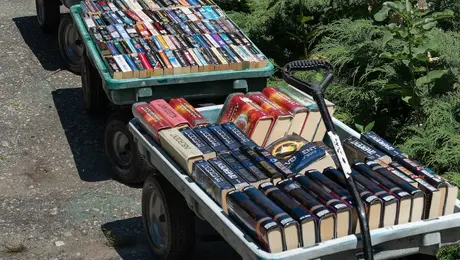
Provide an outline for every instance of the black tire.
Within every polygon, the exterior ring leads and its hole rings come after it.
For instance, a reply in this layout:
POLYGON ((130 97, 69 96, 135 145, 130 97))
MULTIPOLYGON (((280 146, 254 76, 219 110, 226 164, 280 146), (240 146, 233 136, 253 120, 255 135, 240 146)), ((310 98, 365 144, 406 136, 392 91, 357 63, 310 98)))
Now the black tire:
POLYGON ((81 76, 84 107, 87 112, 92 115, 100 114, 105 111, 107 107, 108 99, 106 94, 103 88, 102 80, 96 68, 94 67, 89 58, 85 53, 83 56, 83 62, 81 70, 81 76))
POLYGON ((37 19, 40 27, 43 32, 48 33, 52 32, 56 32, 59 26, 60 16, 60 4, 59 0, 35 0, 36 6, 37 19))
MULTIPOLYGON (((173 260, 184 259, 193 249, 195 241, 194 213, 189 209, 185 200, 182 196, 161 174, 147 178, 144 184, 142 194, 142 216, 145 233, 155 260, 173 260), (163 201, 164 209, 164 214, 160 215, 159 221, 164 221, 166 235, 164 236, 163 245, 160 247, 151 234, 150 228, 153 227, 149 215, 151 209, 150 201, 154 193, 163 201)), ((161 230, 159 229, 151 229, 154 230, 161 230)))
POLYGON ((61 20, 59 24, 58 36, 58 40, 61 56, 70 71, 77 74, 80 74, 82 63, 83 65, 84 50, 83 43, 79 34, 70 15, 66 14, 61 20))
POLYGON ((128 124, 132 116, 129 112, 124 111, 120 111, 111 116, 108 121, 105 134, 105 144, 106 154, 111 164, 114 171, 114 178, 120 182, 126 184, 142 184, 144 181, 150 173, 154 172, 154 170, 140 154, 134 141, 133 137, 128 128, 128 124), (121 147, 123 145, 125 152, 121 147))

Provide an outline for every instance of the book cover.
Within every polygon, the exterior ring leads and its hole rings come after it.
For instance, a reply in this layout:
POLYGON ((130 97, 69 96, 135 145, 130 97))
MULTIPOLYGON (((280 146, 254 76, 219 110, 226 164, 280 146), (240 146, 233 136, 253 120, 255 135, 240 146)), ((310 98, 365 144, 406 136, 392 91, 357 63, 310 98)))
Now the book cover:
POLYGON ((199 112, 188 102, 183 98, 176 98, 169 101, 169 105, 175 109, 180 115, 188 121, 191 126, 192 127, 205 126, 209 125, 209 121, 199 112))
POLYGON ((397 198, 399 200, 399 204, 397 216, 397 220, 396 224, 402 224, 409 223, 411 215, 411 210, 405 210, 408 209, 412 209, 412 197, 409 193, 402 189, 394 183, 380 175, 376 172, 372 170, 369 166, 361 162, 357 162, 352 165, 353 168, 365 176, 372 181, 381 188, 397 198))
POLYGON ((303 138, 299 135, 294 133, 286 136, 282 138, 267 146, 266 147, 267 151, 271 153, 275 157, 280 160, 286 160, 292 157, 296 153, 304 146, 310 143, 310 142, 303 138))
POLYGON ((300 230, 299 223, 297 222, 283 210, 267 197, 261 191, 254 187, 249 186, 243 189, 243 191, 253 202, 266 212, 269 216, 273 218, 282 229, 283 243, 283 249, 288 250, 295 249, 300 247, 300 230))
POLYGON ((313 143, 315 144, 315 145, 322 149, 328 154, 331 156, 333 163, 334 161, 335 167, 335 168, 339 168, 341 167, 340 162, 334 149, 328 145, 327 145, 322 141, 318 141, 313 143))
POLYGON ((206 160, 211 158, 215 158, 217 156, 214 150, 192 129, 188 127, 178 130, 191 142, 203 153, 206 160))
POLYGON ((323 205, 302 189, 300 185, 292 180, 287 179, 282 181, 277 184, 278 188, 291 196, 310 212, 310 214, 316 218, 319 237, 318 238, 318 242, 322 242, 330 240, 336 238, 336 223, 335 216, 327 207, 323 205))
POLYGON ((341 200, 338 195, 337 195, 330 190, 325 190, 320 187, 317 183, 308 177, 304 175, 297 175, 292 179, 296 182, 308 193, 319 202, 326 206, 329 210, 335 214, 336 218, 336 231, 337 237, 343 237, 351 234, 352 230, 352 206, 349 204, 341 200))
POLYGON ((213 124, 208 126, 208 128, 221 142, 231 150, 238 150, 241 145, 238 141, 231 136, 223 127, 217 124, 213 124))
POLYGON ((254 149, 254 151, 264 158, 266 160, 272 164, 282 175, 283 173, 284 178, 289 178, 295 175, 296 174, 283 164, 283 163, 273 156, 266 150, 262 147, 257 145, 254 149))
POLYGON ((325 168, 335 166, 335 165, 331 158, 325 151, 318 147, 313 143, 309 143, 299 148, 301 149, 289 158, 284 160, 283 159, 283 164, 287 167, 291 169, 296 172, 304 173, 308 170, 313 169, 323 171, 325 168))
POLYGON ((149 104, 152 109, 163 117, 172 127, 179 128, 190 127, 188 121, 184 118, 169 105, 165 100, 161 99, 156 99, 158 100, 151 101, 149 104))
POLYGON ((143 102, 133 104, 132 108, 132 112, 135 118, 139 119, 143 126, 158 143, 159 141, 159 137, 158 133, 163 130, 171 128, 171 126, 159 115, 152 110, 148 104, 143 102))
POLYGON ((283 175, 269 162, 263 157, 261 156, 249 147, 247 146, 243 146, 239 148, 241 152, 253 161, 253 163, 262 169, 263 169, 270 179, 272 183, 276 184, 277 183, 283 179, 283 175))
POLYGON ((216 157, 216 158, 209 159, 208 162, 217 170, 218 170, 221 175, 237 189, 240 190, 249 185, 242 177, 220 158, 216 157))
POLYGON ((373 132, 371 130, 370 132, 366 132, 361 134, 361 139, 388 155, 392 157, 399 156, 406 158, 408 158, 408 155, 404 153, 395 147, 387 141, 373 132))
POLYGON ((270 115, 263 111, 263 109, 256 104, 242 93, 236 93, 228 96, 220 113, 218 121, 220 125, 227 122, 233 122, 254 141, 257 145, 265 145, 273 119, 270 115))
POLYGON ((272 218, 253 202, 249 198, 249 197, 242 192, 236 190, 230 192, 227 197, 228 215, 256 241, 260 244, 265 251, 272 253, 278 253, 283 251, 283 245, 281 228, 279 226, 272 218))
MULTIPOLYGON (((398 171, 395 169, 390 167, 386 167, 377 162, 373 161, 369 161, 365 163, 375 172, 379 174, 410 194, 412 197, 412 204, 410 212, 410 221, 413 222, 418 221, 423 219, 425 199, 425 194, 420 190, 416 188, 402 178, 399 177, 400 173, 396 175, 388 168, 390 168, 394 171, 398 171)), ((406 178, 413 179, 403 176, 406 178)))
POLYGON ((259 190, 264 193, 267 197, 281 208, 300 224, 300 231, 301 229, 300 238, 300 247, 306 247, 311 246, 319 242, 318 237, 315 218, 314 219, 307 210, 291 197, 282 191, 271 183, 264 183, 259 186, 259 190))
POLYGON ((276 104, 271 101, 264 95, 260 92, 251 92, 246 94, 250 99, 260 106, 264 111, 271 115, 274 119, 270 131, 266 145, 269 145, 277 140, 281 139, 287 134, 291 124, 293 117, 288 111, 276 104))
POLYGON ((245 133, 236 125, 232 122, 229 122, 221 124, 222 127, 240 143, 243 145, 248 146, 251 148, 253 148, 258 145, 245 133))
POLYGON ((264 173, 263 169, 258 166, 252 162, 249 158, 240 151, 238 150, 234 150, 230 153, 237 159, 237 161, 245 167, 250 173, 262 183, 269 182, 270 178, 264 173))
POLYGON ((378 160, 382 161, 386 163, 390 163, 392 161, 390 157, 377 150, 370 146, 353 136, 351 136, 343 141, 343 147, 347 157, 350 163, 357 162, 364 162, 367 160, 378 160))
POLYGON ((226 196, 229 192, 235 189, 226 179, 221 176, 219 172, 205 160, 200 160, 195 162, 194 162, 191 176, 194 181, 218 204, 223 208, 224 212, 228 213, 226 196))
MULTIPOLYGON (((360 196, 366 207, 366 211, 368 219, 369 227, 371 230, 380 228, 382 221, 383 214, 383 210, 384 206, 382 200, 381 200, 371 192, 365 188, 359 183, 357 181, 356 185, 360 196)), ((341 186, 344 189, 348 190, 347 182, 345 178, 343 173, 336 169, 331 167, 325 169, 323 173, 325 176, 341 186)), ((354 233, 360 233, 360 225, 358 220, 354 233)))
POLYGON ((193 130, 218 154, 225 153, 229 153, 230 149, 226 146, 213 134, 209 128, 205 127, 197 127, 193 130))
POLYGON ((259 186, 261 182, 248 171, 243 165, 239 163, 233 155, 229 153, 223 153, 225 154, 220 154, 219 157, 221 159, 233 170, 249 184, 255 187, 259 186))
MULTIPOLYGON (((267 98, 278 105, 282 107, 293 115, 293 119, 291 123, 290 129, 288 130, 288 134, 295 133, 301 135, 308 115, 308 110, 303 106, 286 95, 280 91, 273 87, 265 87, 262 92, 267 98)), ((310 142, 311 140, 306 139, 310 142)))
POLYGON ((203 153, 190 142, 185 136, 181 134, 177 128, 169 128, 171 129, 166 129, 159 132, 159 138, 161 146, 163 147, 174 160, 176 162, 189 174, 192 172, 193 162, 204 159, 203 153))

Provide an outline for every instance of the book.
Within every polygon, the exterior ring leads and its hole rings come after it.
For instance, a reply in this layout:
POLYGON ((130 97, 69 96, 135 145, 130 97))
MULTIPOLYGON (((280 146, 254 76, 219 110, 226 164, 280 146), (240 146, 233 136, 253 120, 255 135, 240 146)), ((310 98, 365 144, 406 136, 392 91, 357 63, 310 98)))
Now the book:
POLYGON ((188 102, 183 98, 177 98, 169 100, 169 105, 175 109, 180 115, 188 121, 192 128, 195 127, 201 126, 205 126, 209 125, 209 121, 199 112, 188 102))
MULTIPOLYGON (((367 214, 369 227, 371 230, 380 228, 382 220, 384 206, 382 200, 381 200, 371 192, 365 188, 359 183, 356 183, 357 188, 360 196, 366 207, 366 212, 367 214)), ((332 180, 343 188, 348 190, 347 181, 343 173, 336 169, 331 167, 324 169, 323 174, 328 178, 332 180)), ((359 220, 356 226, 355 233, 360 233, 360 229, 359 220)))
POLYGON ((353 168, 365 176, 372 181, 381 188, 397 198, 399 200, 399 204, 396 224, 402 224, 409 223, 410 221, 412 205, 412 197, 409 193, 402 189, 394 183, 380 175, 376 172, 372 170, 369 166, 361 162, 357 162, 352 165, 353 168))
POLYGON ((298 222, 297 222, 283 210, 267 197, 266 195, 256 188, 251 186, 245 187, 243 191, 253 202, 267 213, 271 217, 275 220, 282 230, 283 243, 283 247, 284 251, 299 248, 300 236, 300 227, 298 222))
POLYGON ((192 172, 193 164, 196 161, 204 159, 203 153, 196 147, 176 128, 169 128, 171 129, 166 129, 159 132, 159 140, 161 145, 176 162, 189 174, 192 172))
POLYGON ((250 173, 244 166, 240 164, 232 154, 228 153, 223 153, 225 154, 220 154, 219 157, 221 159, 233 170, 247 183, 255 187, 257 187, 261 184, 260 180, 250 173))
POLYGON ((271 163, 284 177, 285 178, 289 178, 293 176, 294 176, 294 172, 292 171, 287 167, 280 161, 269 153, 269 152, 262 147, 260 146, 256 146, 254 149, 254 151, 271 163))
POLYGON ((274 120, 273 121, 267 141, 265 145, 269 145, 275 141, 282 138, 287 134, 292 122, 293 117, 288 111, 269 100, 267 97, 260 92, 251 92, 246 95, 262 108, 266 112, 272 116, 274 120))
POLYGON ((413 179, 399 170, 394 168, 390 165, 385 163, 384 162, 379 160, 374 160, 376 161, 367 161, 370 162, 376 162, 383 167, 389 171, 394 175, 398 177, 406 182, 410 184, 415 188, 418 188, 418 182, 413 179))
POLYGON ((370 132, 366 132, 361 134, 361 139, 388 155, 392 157, 399 156, 401 156, 408 159, 408 155, 404 153, 395 147, 387 141, 373 132, 371 130, 370 132))
POLYGON ((237 159, 237 161, 245 167, 252 175, 260 181, 260 183, 270 182, 270 178, 264 172, 262 168, 261 168, 255 164, 245 155, 239 150, 234 150, 230 153, 237 159))
MULTIPOLYGON (((265 87, 262 92, 269 100, 275 103, 290 112, 293 116, 292 122, 287 134, 295 133, 301 135, 308 115, 308 110, 303 106, 298 103, 280 91, 273 87, 265 87)), ((306 139, 310 142, 311 140, 306 139)))
POLYGON ((139 119, 144 129, 159 143, 159 132, 163 130, 171 128, 171 126, 160 116, 151 109, 149 105, 146 102, 134 103, 132 107, 132 112, 135 118, 139 119))
POLYGON ((236 93, 228 96, 220 113, 218 121, 219 125, 226 122, 233 122, 257 144, 263 146, 266 142, 273 119, 274 118, 265 112, 256 104, 242 93, 236 93))
POLYGON ((337 237, 343 237, 351 234, 352 230, 352 206, 346 202, 342 201, 336 194, 329 190, 327 191, 323 189, 314 181, 308 177, 304 175, 295 175, 292 179, 296 182, 308 193, 319 202, 326 206, 329 210, 335 214, 336 218, 336 231, 337 237))
POLYGON ((217 156, 215 151, 202 139, 200 138, 194 130, 188 127, 179 130, 184 136, 200 150, 203 154, 205 159, 215 158, 217 156))
POLYGON ((322 149, 328 154, 330 155, 332 160, 334 163, 336 168, 340 168, 341 167, 340 162, 334 149, 328 145, 321 141, 316 141, 318 142, 313 142, 315 145, 322 149))
POLYGON ((261 245, 264 250, 271 253, 278 253, 283 251, 282 231, 278 224, 266 213, 252 201, 241 191, 236 190, 230 192, 227 197, 228 215, 256 241, 261 245))
MULTIPOLYGON (((327 131, 325 125, 318 107, 314 98, 307 94, 292 86, 288 85, 281 85, 275 87, 279 90, 308 109, 308 116, 306 120, 305 127, 303 135, 313 142, 323 141, 327 131)), ((335 106, 331 101, 325 100, 330 115, 333 116, 335 110, 335 106)))
POLYGON ((327 207, 323 205, 302 189, 300 185, 292 180, 287 179, 281 181, 277 184, 278 188, 291 196, 310 212, 311 215, 315 218, 317 223, 318 237, 318 242, 322 242, 330 240, 336 238, 336 223, 335 216, 327 207))
POLYGON ((245 155, 256 165, 262 169, 263 169, 264 173, 266 173, 272 183, 276 184, 283 179, 283 175, 269 162, 249 147, 247 146, 242 146, 241 148, 240 146, 240 151, 245 155))
POLYGON ((233 185, 236 189, 241 190, 245 187, 249 185, 242 177, 220 158, 216 157, 216 158, 209 159, 208 161, 225 179, 233 185))
POLYGON ((229 153, 230 151, 227 146, 226 146, 213 134, 209 128, 205 127, 197 127, 193 129, 217 154, 225 153, 229 153))
POLYGON ((378 160, 382 161, 386 163, 389 163, 393 160, 388 156, 370 146, 353 136, 351 136, 343 141, 343 147, 347 157, 350 163, 359 162, 364 162, 367 160, 378 160))
POLYGON ((243 145, 248 146, 251 148, 253 148, 258 145, 253 141, 253 140, 249 138, 249 136, 245 133, 236 125, 232 122, 229 122, 221 124, 222 127, 240 143, 243 145))
POLYGON ((267 151, 271 153, 275 157, 280 160, 286 160, 292 157, 296 153, 305 145, 309 144, 310 142, 300 136, 300 135, 293 133, 282 138, 267 146, 266 147, 267 151))
POLYGON ((223 208, 224 212, 228 213, 227 202, 227 194, 231 191, 235 189, 218 171, 205 160, 200 160, 194 162, 191 175, 192 179, 219 205, 223 208))
POLYGON ((300 148, 300 150, 290 157, 284 160, 283 159, 283 164, 295 172, 304 173, 309 170, 315 169, 316 170, 322 171, 326 168, 335 166, 331 156, 313 143, 307 143, 300 148))
POLYGON ((217 124, 213 124, 208 126, 208 128, 224 145, 230 150, 237 150, 242 145, 238 141, 231 136, 223 127, 217 124))
POLYGON ((156 99, 158 100, 154 100, 149 103, 150 107, 157 113, 163 117, 171 126, 177 128, 181 128, 190 127, 190 125, 186 119, 184 118, 177 112, 163 99, 156 99))
MULTIPOLYGON (((386 167, 377 162, 373 161, 369 161, 365 163, 372 169, 372 170, 385 178, 395 184, 402 189, 410 194, 412 198, 412 203, 410 213, 410 222, 418 221, 423 219, 424 209, 425 205, 425 194, 420 190, 416 188, 402 178, 399 177, 400 174, 396 175, 386 167)), ((393 171, 397 171, 393 167, 393 171)))
POLYGON ((420 176, 416 175, 400 164, 396 162, 391 162, 390 166, 398 170, 409 177, 415 180, 418 184, 418 188, 425 193, 425 211, 424 215, 425 219, 430 219, 434 218, 439 217, 439 210, 441 206, 441 202, 442 198, 441 193, 438 189, 433 186, 426 181, 420 176))
POLYGON ((308 211, 290 196, 283 192, 277 187, 271 183, 267 182, 260 185, 259 190, 263 192, 267 197, 281 208, 287 213, 295 220, 299 223, 301 232, 300 235, 300 247, 306 247, 314 245, 317 241, 317 234, 316 221, 308 211))

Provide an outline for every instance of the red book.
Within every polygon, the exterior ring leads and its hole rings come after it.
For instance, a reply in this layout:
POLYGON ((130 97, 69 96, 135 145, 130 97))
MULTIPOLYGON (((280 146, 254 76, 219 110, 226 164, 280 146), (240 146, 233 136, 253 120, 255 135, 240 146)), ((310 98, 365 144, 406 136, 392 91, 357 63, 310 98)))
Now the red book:
POLYGON ((141 103, 137 103, 133 105, 132 110, 133 114, 136 118, 140 120, 145 129, 158 141, 158 133, 162 130, 171 128, 170 124, 164 120, 164 118, 154 112, 152 108, 147 103, 143 102, 141 103))
POLYGON ((205 126, 209 125, 209 121, 201 114, 189 103, 183 98, 175 98, 177 99, 172 99, 169 101, 169 105, 174 108, 177 112, 187 120, 192 127, 205 126))
POLYGON ((146 70, 153 70, 152 66, 151 66, 146 57, 144 54, 145 53, 139 53, 138 55, 143 65, 146 70))
POLYGON ((293 118, 290 129, 288 130, 288 134, 297 133, 295 134, 301 135, 308 115, 308 109, 277 89, 273 87, 267 87, 263 89, 263 94, 271 101, 282 107, 288 111, 293 115, 293 118))
POLYGON ((170 106, 166 101, 162 99, 158 99, 150 102, 150 106, 151 108, 168 122, 171 126, 172 127, 178 128, 191 127, 187 120, 183 117, 170 106))
POLYGON ((219 124, 227 122, 233 122, 257 144, 263 146, 266 142, 268 138, 273 120, 273 117, 267 113, 259 106, 249 98, 242 93, 236 93, 228 96, 219 116, 219 124))
POLYGON ((135 20, 137 22, 143 22, 143 21, 136 13, 131 10, 126 10, 124 11, 127 16, 131 19, 135 20))
POLYGON ((269 145, 275 141, 280 139, 284 137, 288 132, 290 128, 293 117, 288 111, 276 104, 271 101, 264 95, 260 92, 254 92, 246 94, 248 97, 262 108, 266 112, 274 118, 266 145, 269 145))

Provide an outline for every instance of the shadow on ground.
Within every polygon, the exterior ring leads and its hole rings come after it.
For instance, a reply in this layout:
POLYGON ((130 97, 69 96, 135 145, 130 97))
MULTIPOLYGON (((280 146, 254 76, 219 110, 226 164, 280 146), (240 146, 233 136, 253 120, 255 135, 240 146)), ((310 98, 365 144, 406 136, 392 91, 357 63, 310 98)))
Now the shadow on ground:
POLYGON ((55 71, 61 69, 66 69, 65 64, 61 58, 58 44, 57 33, 47 34, 43 33, 40 28, 36 16, 27 16, 25 17, 17 17, 12 19, 15 24, 19 30, 26 44, 27 44, 39 61, 44 69, 50 71, 55 71))
MULTIPOLYGON (((101 229, 105 236, 107 245, 112 246, 116 249, 121 258, 125 260, 142 260, 153 259, 149 247, 144 231, 141 217, 127 219, 114 221, 102 225, 101 229)), ((242 259, 219 235, 210 225, 203 221, 196 218, 195 225, 196 230, 195 243, 195 247, 192 253, 187 259, 194 259, 209 260, 213 259, 226 260, 242 259)))
POLYGON ((110 179, 112 170, 108 161, 105 155, 104 142, 104 134, 106 122, 108 116, 104 115, 97 117, 93 117, 87 114, 83 107, 83 96, 81 88, 71 88, 69 89, 59 89, 52 92, 52 97, 68 142, 71 149, 80 178, 84 181, 93 182, 106 180, 110 179))

